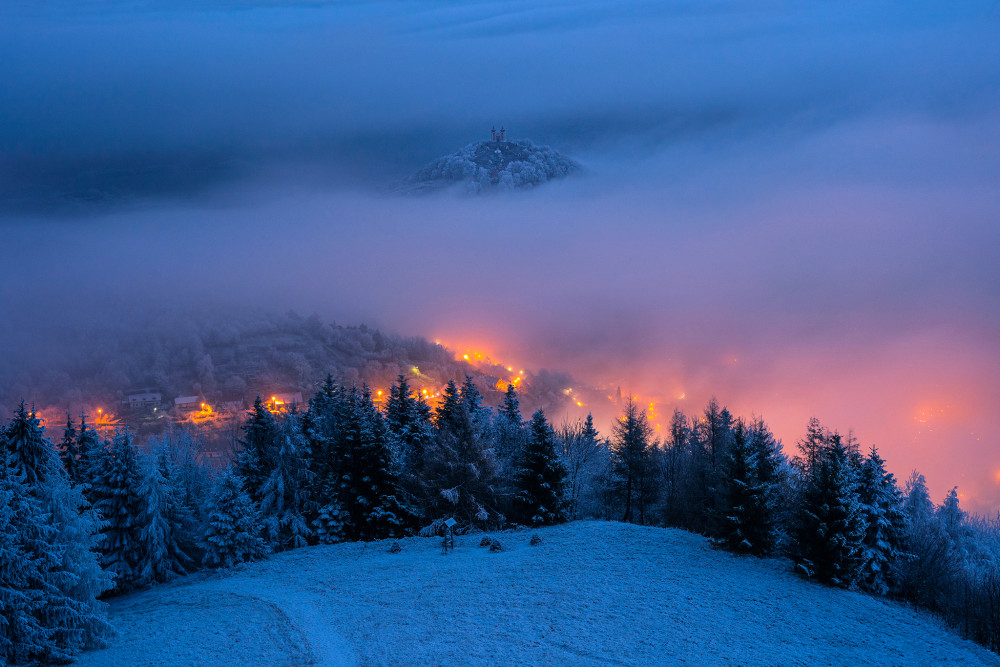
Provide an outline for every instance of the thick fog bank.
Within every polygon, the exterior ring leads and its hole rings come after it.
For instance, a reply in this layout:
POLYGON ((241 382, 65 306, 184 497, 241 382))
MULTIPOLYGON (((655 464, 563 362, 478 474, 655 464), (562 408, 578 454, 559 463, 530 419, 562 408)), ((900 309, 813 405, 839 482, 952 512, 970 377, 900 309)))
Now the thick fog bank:
POLYGON ((1000 393, 1000 282, 994 256, 1000 234, 1000 47, 996 3, 878 2, 849 7, 808 2, 767 3, 596 2, 568 5, 528 3, 106 3, 16 2, 0 7, 0 62, 8 63, 0 93, 0 337, 9 368, 28 363, 17 352, 72 357, 74 322, 124 321, 135 307, 178 319, 204 308, 289 310, 480 349, 507 363, 568 371, 582 381, 641 394, 664 416, 675 406, 695 413, 713 393, 738 414, 761 413, 791 448, 811 415, 878 446, 898 476, 920 467, 938 499, 955 483, 969 508, 993 512, 1000 503, 1000 460, 991 421, 1000 393), (493 125, 550 146, 582 164, 584 175, 514 195, 399 198, 384 194, 387 185, 470 142, 486 140, 493 125))

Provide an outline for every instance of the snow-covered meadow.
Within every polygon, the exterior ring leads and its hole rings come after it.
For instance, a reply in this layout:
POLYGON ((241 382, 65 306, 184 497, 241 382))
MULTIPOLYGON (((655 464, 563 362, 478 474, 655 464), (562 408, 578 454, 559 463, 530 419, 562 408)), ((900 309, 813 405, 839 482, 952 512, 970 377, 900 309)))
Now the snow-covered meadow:
POLYGON ((496 533, 505 550, 496 554, 479 545, 482 535, 458 536, 455 551, 443 556, 439 539, 414 537, 401 540, 402 552, 389 554, 390 541, 322 546, 288 552, 234 570, 199 574, 111 601, 111 618, 120 633, 108 649, 84 654, 78 663, 85 666, 264 665, 677 665, 999 665, 1000 658, 953 633, 934 617, 893 602, 807 583, 792 574, 786 560, 738 557, 712 549, 704 538, 681 531, 588 520, 540 530, 496 533), (543 540, 539 546, 528 545, 535 531, 543 540))

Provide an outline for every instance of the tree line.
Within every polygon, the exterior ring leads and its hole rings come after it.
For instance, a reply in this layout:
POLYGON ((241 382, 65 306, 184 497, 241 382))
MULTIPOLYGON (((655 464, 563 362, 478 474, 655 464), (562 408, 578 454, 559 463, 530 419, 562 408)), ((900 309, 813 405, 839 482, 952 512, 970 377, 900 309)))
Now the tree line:
POLYGON ((495 408, 486 405, 472 378, 448 384, 435 408, 400 374, 380 406, 365 386, 343 386, 328 376, 305 406, 274 415, 258 397, 247 416, 238 452, 227 469, 213 472, 199 461, 197 440, 182 430, 151 439, 141 454, 127 429, 102 440, 82 415, 77 423, 68 416, 60 439, 53 443, 35 414, 22 404, 1 433, 8 461, 0 473, 0 646, 9 664, 61 661, 105 641, 109 631, 101 598, 164 582, 202 567, 228 567, 276 552, 339 541, 440 534, 449 516, 458 522, 457 530, 499 529, 512 524, 544 526, 584 516, 677 527, 708 535, 719 548, 753 556, 786 555, 801 575, 825 584, 896 597, 941 613, 967 635, 995 650, 1000 648, 1000 573, 996 560, 1000 531, 997 523, 964 514, 955 489, 936 507, 916 472, 901 489, 874 448, 862 454, 855 438, 828 431, 814 418, 791 458, 761 419, 738 419, 713 399, 695 418, 675 411, 664 438, 659 439, 644 410, 630 400, 606 437, 598 432, 591 418, 553 428, 541 409, 525 420, 513 386, 495 408))
POLYGON ((969 515, 960 508, 957 486, 937 505, 931 500, 924 477, 915 470, 901 487, 874 446, 863 452, 855 436, 828 430, 815 418, 809 421, 805 436, 796 443, 797 453, 789 457, 762 419, 737 419, 713 398, 701 414, 691 418, 676 410, 663 441, 655 438, 645 413, 630 401, 614 427, 608 446, 609 455, 593 489, 602 496, 599 511, 604 518, 677 527, 705 534, 719 547, 739 554, 787 556, 800 576, 825 584, 895 598, 938 613, 970 639, 1000 653, 1000 516, 989 519, 969 515))

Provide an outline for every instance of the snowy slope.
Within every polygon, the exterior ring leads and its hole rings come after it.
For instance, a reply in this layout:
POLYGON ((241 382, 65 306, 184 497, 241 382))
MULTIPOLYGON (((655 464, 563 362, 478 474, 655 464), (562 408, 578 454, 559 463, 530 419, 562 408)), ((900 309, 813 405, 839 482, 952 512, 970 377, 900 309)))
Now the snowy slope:
POLYGON ((1000 658, 950 632, 934 618, 898 604, 806 583, 789 573, 786 561, 743 558, 712 550, 703 538, 680 531, 601 522, 581 522, 537 531, 544 542, 529 547, 531 531, 496 534, 506 550, 496 554, 478 546, 482 536, 459 536, 453 553, 442 555, 438 538, 401 539, 402 553, 388 554, 389 542, 338 545, 298 550, 228 572, 201 574, 112 601, 111 614, 122 635, 108 649, 83 655, 81 665, 513 665, 647 665, 654 664, 827 665, 1000 665, 1000 658))

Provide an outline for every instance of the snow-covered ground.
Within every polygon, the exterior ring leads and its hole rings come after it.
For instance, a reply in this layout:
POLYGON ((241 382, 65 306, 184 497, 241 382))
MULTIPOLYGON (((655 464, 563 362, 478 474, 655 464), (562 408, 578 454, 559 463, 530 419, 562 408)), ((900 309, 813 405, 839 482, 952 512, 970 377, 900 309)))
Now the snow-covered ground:
POLYGON ((804 665, 1000 665, 1000 658, 950 632, 934 618, 895 603, 807 583, 788 572, 787 562, 737 557, 713 550, 703 538, 680 531, 601 522, 581 522, 547 529, 496 534, 505 550, 494 554, 479 546, 482 535, 457 537, 455 551, 443 556, 438 538, 401 539, 402 553, 387 553, 392 541, 307 548, 275 556, 271 560, 220 573, 205 573, 112 601, 110 614, 121 634, 108 649, 83 655, 79 664, 108 666, 243 665, 635 665, 673 664, 804 665), (534 531, 543 538, 540 546, 528 545, 534 531))

